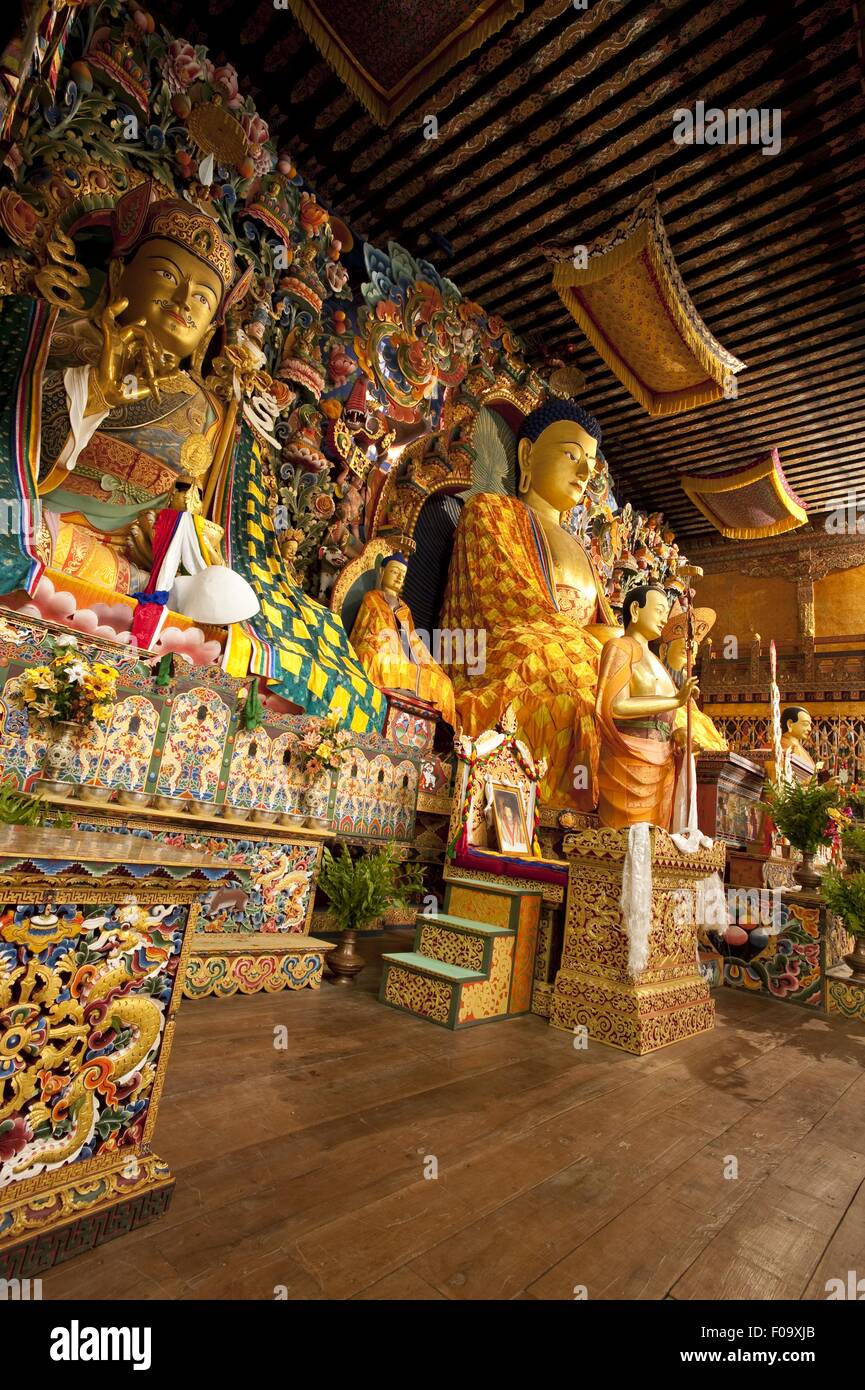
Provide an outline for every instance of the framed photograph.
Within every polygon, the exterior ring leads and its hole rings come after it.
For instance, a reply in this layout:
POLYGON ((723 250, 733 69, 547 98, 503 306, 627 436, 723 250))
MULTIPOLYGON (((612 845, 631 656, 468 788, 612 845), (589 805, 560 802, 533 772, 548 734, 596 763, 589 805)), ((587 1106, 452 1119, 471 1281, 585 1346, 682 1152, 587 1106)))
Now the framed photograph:
POLYGON ((492 783, 492 802, 493 816, 499 852, 503 854, 526 855, 531 854, 531 848, 525 812, 520 791, 517 787, 500 783, 492 783))

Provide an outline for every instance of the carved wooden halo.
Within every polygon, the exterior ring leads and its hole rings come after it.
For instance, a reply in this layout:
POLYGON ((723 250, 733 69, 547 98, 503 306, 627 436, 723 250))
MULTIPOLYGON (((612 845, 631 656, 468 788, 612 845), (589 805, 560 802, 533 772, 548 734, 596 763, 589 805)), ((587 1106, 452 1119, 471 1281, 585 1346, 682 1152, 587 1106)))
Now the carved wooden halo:
POLYGON ((331 591, 330 602, 330 610, 339 613, 351 588, 358 578, 369 571, 382 566, 386 557, 397 553, 397 548, 390 540, 374 539, 366 544, 361 555, 346 565, 340 572, 331 591))
POLYGON ((415 549, 414 529, 424 504, 436 494, 463 492, 472 486, 472 434, 481 409, 507 403, 524 418, 540 403, 546 393, 543 384, 534 372, 528 372, 524 381, 518 383, 502 372, 492 379, 476 370, 470 373, 459 392, 449 396, 445 407, 443 428, 414 440, 403 452, 399 465, 387 478, 376 504, 371 530, 375 536, 387 526, 397 544, 408 553, 415 549), (447 451, 450 467, 445 469, 436 454, 427 454, 436 439, 447 451), (399 475, 406 461, 415 460, 412 479, 399 475))

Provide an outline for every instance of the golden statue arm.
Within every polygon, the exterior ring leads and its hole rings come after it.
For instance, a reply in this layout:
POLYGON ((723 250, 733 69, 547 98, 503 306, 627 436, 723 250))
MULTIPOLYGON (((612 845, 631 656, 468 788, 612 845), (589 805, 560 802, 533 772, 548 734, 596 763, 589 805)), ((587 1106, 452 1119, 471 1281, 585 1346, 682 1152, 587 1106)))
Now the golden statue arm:
POLYGON ((669 712, 687 704, 688 700, 698 694, 698 684, 696 676, 684 681, 681 689, 675 695, 663 696, 631 696, 624 690, 615 699, 612 706, 614 714, 621 718, 636 718, 669 712))

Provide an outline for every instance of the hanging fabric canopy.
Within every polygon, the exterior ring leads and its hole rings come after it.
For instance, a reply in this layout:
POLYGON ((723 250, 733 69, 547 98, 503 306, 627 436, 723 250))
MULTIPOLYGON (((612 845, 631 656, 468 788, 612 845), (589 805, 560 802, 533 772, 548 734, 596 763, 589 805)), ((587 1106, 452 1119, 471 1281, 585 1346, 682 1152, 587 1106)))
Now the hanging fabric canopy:
POLYGON ((772 450, 753 464, 710 477, 683 475, 680 480, 689 499, 724 537, 732 539, 754 539, 770 537, 799 527, 807 522, 806 506, 791 489, 784 475, 777 448, 772 450))
POLYGON ((448 0, 447 4, 418 0, 389 0, 388 4, 348 6, 344 0, 288 0, 289 8, 335 72, 381 126, 387 126, 429 86, 449 72, 523 10, 525 0, 448 0))
POLYGON ((626 388, 651 416, 673 415, 736 394, 735 375, 746 365, 726 351, 712 336, 693 305, 674 260, 656 199, 644 199, 625 222, 590 247, 569 249, 566 259, 554 250, 553 285, 591 344, 626 388))

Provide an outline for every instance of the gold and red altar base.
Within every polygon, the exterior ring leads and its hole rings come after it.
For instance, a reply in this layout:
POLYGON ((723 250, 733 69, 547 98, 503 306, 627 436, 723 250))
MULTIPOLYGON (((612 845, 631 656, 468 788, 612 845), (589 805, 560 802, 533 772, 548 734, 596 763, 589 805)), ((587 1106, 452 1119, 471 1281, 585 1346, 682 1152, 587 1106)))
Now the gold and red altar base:
POLYGON ((569 1031, 585 1026, 589 1038, 641 1055, 712 1029, 715 1011, 707 982, 698 968, 696 914, 683 913, 683 904, 695 903, 697 881, 724 869, 724 845, 684 855, 664 831, 651 830, 652 896, 647 966, 636 981, 628 972, 629 941, 620 906, 623 873, 628 847, 628 831, 600 827, 566 835, 562 851, 570 863, 563 952, 551 1000, 550 1024, 569 1031))

